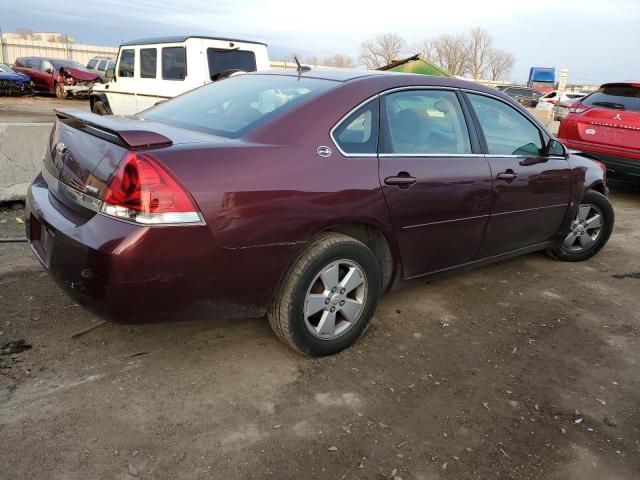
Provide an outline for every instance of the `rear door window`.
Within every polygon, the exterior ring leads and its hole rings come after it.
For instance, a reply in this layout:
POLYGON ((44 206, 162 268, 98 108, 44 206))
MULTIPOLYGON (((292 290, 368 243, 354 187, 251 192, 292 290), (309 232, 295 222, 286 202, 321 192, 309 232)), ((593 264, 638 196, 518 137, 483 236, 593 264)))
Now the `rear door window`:
POLYGON ((95 69, 98 62, 98 60, 96 59, 92 59, 88 62, 87 67, 89 69, 95 69))
POLYGON ((140 74, 141 78, 156 78, 157 62, 157 48, 142 48, 140 51, 140 74))
POLYGON ((135 68, 135 49, 126 49, 121 51, 120 60, 118 71, 118 77, 133 77, 135 68))
POLYGON ((184 80, 186 76, 186 52, 184 47, 167 47, 162 49, 162 78, 169 80, 184 80))
POLYGON ((210 77, 231 69, 239 69, 248 72, 257 71, 255 54, 252 51, 230 50, 207 48, 207 57, 210 77))
POLYGON ((108 60, 101 60, 97 68, 100 71, 104 71, 106 69, 107 61, 108 60))
POLYGON ((489 155, 540 156, 543 147, 541 135, 539 129, 522 114, 512 107, 501 101, 478 94, 467 94, 471 104, 475 112, 486 141, 489 155))
POLYGON ((640 112, 640 86, 636 87, 631 85, 613 85, 602 87, 597 91, 585 98, 582 102, 586 106, 619 110, 624 110, 640 112))
POLYGON ((470 138, 462 110, 455 92, 442 90, 407 90, 383 96, 383 124, 381 132, 381 153, 412 155, 422 155, 471 154, 470 138))
POLYGON ((336 143, 345 154, 370 154, 375 155, 377 151, 378 131, 378 127, 379 123, 378 118, 378 100, 376 99, 369 102, 365 105, 359 108, 337 126, 333 133, 333 137, 336 143))

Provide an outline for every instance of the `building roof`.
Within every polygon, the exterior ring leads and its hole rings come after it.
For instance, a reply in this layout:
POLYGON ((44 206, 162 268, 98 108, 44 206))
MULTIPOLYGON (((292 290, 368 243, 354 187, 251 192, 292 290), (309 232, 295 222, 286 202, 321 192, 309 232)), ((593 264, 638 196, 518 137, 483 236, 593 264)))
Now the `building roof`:
POLYGON ((450 76, 448 73, 426 60, 419 54, 412 55, 414 56, 394 61, 384 66, 378 68, 378 70, 387 71, 393 71, 409 73, 414 73, 426 75, 446 76, 450 76))
POLYGON ((249 40, 237 39, 222 37, 218 37, 195 35, 187 35, 185 36, 178 36, 156 37, 140 39, 130 41, 122 43, 121 46, 145 45, 150 44, 173 43, 181 43, 191 38, 195 38, 211 40, 216 40, 233 42, 252 43, 252 44, 267 45, 266 43, 249 40))

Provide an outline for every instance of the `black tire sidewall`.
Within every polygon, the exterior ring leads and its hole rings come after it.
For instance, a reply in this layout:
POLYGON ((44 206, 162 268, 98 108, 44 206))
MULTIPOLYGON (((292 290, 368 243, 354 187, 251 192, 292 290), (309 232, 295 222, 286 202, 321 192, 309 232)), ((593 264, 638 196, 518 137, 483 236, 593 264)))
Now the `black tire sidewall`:
POLYGON ((289 314, 290 333, 293 341, 302 352, 311 356, 329 355, 340 351, 354 343, 363 333, 375 312, 380 292, 381 277, 376 259, 367 247, 356 242, 347 242, 329 247, 303 267, 303 272, 293 289, 289 314), (322 269, 332 262, 341 259, 353 261, 361 267, 366 277, 367 283, 367 294, 364 309, 355 324, 341 337, 331 340, 323 340, 312 335, 307 329, 304 319, 304 302, 308 288, 315 277, 322 269))
POLYGON ((586 260, 594 256, 608 241, 613 230, 614 220, 614 211, 607 197, 598 192, 589 190, 579 205, 590 204, 597 206, 601 211, 604 217, 601 234, 594 244, 586 250, 578 252, 566 251, 562 245, 553 252, 554 256, 565 261, 581 261, 586 260))
POLYGON ((92 107, 92 112, 99 115, 106 115, 107 113, 106 109, 102 101, 96 101, 92 107))

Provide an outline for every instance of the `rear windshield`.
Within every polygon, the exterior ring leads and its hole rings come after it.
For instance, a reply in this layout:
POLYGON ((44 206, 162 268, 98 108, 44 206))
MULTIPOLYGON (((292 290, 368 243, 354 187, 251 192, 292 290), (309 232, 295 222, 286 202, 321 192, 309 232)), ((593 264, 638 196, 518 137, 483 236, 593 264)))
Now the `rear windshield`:
POLYGON ((237 50, 228 50, 208 48, 207 55, 210 77, 231 69, 239 69, 247 72, 256 71, 256 61, 254 52, 237 50))
POLYGON ((582 103, 587 106, 602 108, 606 108, 618 110, 624 110, 640 112, 640 88, 629 85, 619 85, 615 86, 608 86, 602 87, 597 91, 585 98, 582 103))
POLYGON ((162 103, 144 112, 141 116, 145 119, 230 138, 238 138, 284 112, 301 103, 315 97, 336 85, 334 81, 293 76, 265 75, 240 75, 215 82, 162 103))

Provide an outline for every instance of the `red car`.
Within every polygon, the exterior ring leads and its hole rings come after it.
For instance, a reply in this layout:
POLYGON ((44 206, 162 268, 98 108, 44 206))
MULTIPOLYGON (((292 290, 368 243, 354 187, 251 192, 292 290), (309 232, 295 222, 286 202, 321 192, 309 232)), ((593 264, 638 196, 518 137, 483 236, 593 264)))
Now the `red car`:
POLYGON ((167 312, 200 306, 213 316, 267 315, 275 334, 290 346, 309 355, 331 354, 348 346, 361 335, 376 310, 379 295, 415 278, 430 278, 542 249, 558 260, 575 261, 589 259, 607 243, 614 220, 601 163, 568 152, 543 126, 513 99, 493 89, 457 79, 394 73, 322 70, 306 72, 263 72, 239 75, 201 87, 132 117, 100 116, 86 112, 58 111, 41 172, 28 191, 26 232, 36 257, 67 292, 95 310, 119 319, 164 318, 167 312))
POLYGON ((14 70, 29 76, 34 84, 34 90, 45 93, 56 94, 60 99, 69 96, 88 96, 91 88, 96 82, 101 83, 98 75, 89 71, 82 65, 75 61, 54 58, 34 57, 18 57, 15 62, 14 70))
POLYGON ((611 178, 640 184, 640 82, 633 83, 611 83, 602 85, 597 91, 583 98, 571 106, 569 113, 560 124, 558 138, 569 148, 585 152, 604 163, 611 178))

